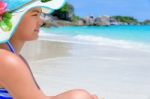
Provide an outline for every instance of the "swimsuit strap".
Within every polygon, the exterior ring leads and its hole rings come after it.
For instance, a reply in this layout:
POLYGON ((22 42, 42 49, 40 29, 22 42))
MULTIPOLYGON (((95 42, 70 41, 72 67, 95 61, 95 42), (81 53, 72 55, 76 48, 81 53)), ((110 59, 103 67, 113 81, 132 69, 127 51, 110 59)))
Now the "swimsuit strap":
POLYGON ((9 49, 12 53, 15 53, 15 51, 13 47, 9 41, 7 42, 6 43, 9 49))
POLYGON ((10 95, 6 89, 2 88, 0 88, 0 99, 13 99, 11 95, 10 97, 10 95))

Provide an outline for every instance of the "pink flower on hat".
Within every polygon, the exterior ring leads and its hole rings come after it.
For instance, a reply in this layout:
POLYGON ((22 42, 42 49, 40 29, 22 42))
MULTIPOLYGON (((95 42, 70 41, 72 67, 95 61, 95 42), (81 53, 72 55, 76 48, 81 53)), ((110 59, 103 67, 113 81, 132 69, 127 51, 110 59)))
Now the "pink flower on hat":
POLYGON ((2 15, 6 12, 7 4, 1 1, 0 2, 0 22, 2 19, 2 15))
POLYGON ((0 15, 1 15, 6 12, 7 4, 1 1, 0 2, 0 15))
POLYGON ((1 28, 4 32, 9 31, 11 30, 12 26, 11 17, 12 17, 11 13, 7 11, 7 4, 4 2, 0 1, 0 30, 1 28))

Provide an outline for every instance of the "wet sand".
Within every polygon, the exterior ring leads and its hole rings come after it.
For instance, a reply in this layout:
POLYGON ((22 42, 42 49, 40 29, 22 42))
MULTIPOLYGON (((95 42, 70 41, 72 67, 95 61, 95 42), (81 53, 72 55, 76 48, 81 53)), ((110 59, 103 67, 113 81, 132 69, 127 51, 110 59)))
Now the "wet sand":
POLYGON ((81 89, 85 89, 94 94, 98 95, 100 99, 103 97, 106 99, 150 99, 150 53, 142 50, 122 48, 110 46, 95 45, 81 44, 62 42, 42 40, 31 42, 26 44, 22 52, 23 56, 27 59, 36 78, 42 90, 48 95, 55 95, 68 90, 73 89, 79 88, 81 89))

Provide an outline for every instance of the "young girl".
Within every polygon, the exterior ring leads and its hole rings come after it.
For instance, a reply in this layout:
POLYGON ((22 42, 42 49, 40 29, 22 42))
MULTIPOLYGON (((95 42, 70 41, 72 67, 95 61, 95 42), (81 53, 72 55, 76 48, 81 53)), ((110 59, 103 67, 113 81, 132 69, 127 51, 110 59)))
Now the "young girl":
POLYGON ((0 33, 0 62, 0 99, 98 99, 97 96, 91 94, 86 91, 81 89, 77 89, 71 90, 55 96, 47 96, 41 91, 36 82, 32 74, 28 65, 20 54, 20 52, 23 46, 26 41, 36 40, 38 37, 38 35, 40 27, 43 23, 43 22, 40 17, 41 14, 44 6, 51 8, 56 9, 60 8, 64 3, 63 2, 65 1, 61 0, 51 0, 53 1, 47 0, 41 0, 43 1, 37 0, 32 1, 28 0, 12 0, 14 1, 8 0, 0 0, 0 28, 1 28, 0 33), (7 6, 12 4, 12 2, 17 3, 23 4, 25 7, 23 8, 19 7, 16 9, 21 9, 14 12, 13 11, 14 16, 12 14, 12 24, 10 20, 6 22, 10 22, 11 26, 9 24, 4 27, 1 23, 4 21, 5 23, 5 17, 9 18, 10 17, 4 15, 4 12, 6 13, 7 10, 2 13, 2 7, 6 8, 6 4, 7 2, 7 6), (13 17, 15 17, 15 14, 20 14, 18 15, 18 19, 13 19, 13 17), (21 3, 25 1, 29 1, 24 3, 21 3), (39 2, 41 3, 36 3, 39 2), (28 9, 23 9, 26 8, 28 9), (6 34, 9 33, 11 34, 6 34))

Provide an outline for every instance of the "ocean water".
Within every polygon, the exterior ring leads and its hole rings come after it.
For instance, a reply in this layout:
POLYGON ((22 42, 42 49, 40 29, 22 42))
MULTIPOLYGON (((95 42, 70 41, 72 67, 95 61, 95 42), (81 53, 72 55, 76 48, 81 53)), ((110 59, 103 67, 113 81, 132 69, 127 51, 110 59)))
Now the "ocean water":
MULTIPOLYGON (((59 27, 43 28, 42 31, 43 34, 51 35, 59 37, 67 38, 71 38, 72 41, 76 41, 81 43, 86 42, 93 44, 102 45, 110 45, 124 47, 138 47, 145 48, 150 47, 150 26, 146 25, 148 26, 73 26, 59 27)), ((67 39, 62 39, 65 40, 69 40, 67 39)), ((58 38, 57 40, 59 40, 58 38)))

